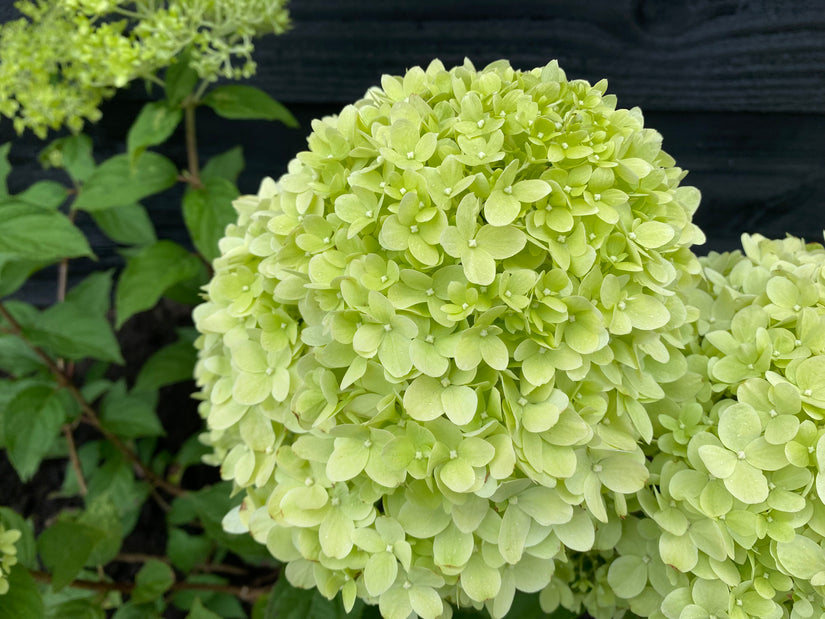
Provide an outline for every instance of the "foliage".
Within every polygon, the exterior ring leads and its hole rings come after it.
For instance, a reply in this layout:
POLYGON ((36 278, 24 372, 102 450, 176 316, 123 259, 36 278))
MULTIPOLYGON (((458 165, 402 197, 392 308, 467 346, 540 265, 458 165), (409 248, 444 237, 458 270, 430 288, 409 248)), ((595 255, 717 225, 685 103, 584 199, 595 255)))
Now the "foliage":
MULTIPOLYGON (((271 33, 281 34, 290 26, 284 0, 136 0, 18 0, 16 7, 25 16, 0 27, 0 113, 12 119, 18 132, 30 128, 43 139, 49 129, 57 129, 65 125, 77 133, 85 122, 100 119, 100 102, 135 79, 158 81, 157 72, 169 66, 167 73, 174 78, 174 89, 169 96, 172 106, 179 104, 200 79, 208 83, 223 77, 233 79, 247 78, 254 74, 256 65, 252 58, 255 37, 271 33)), ((151 114, 156 126, 174 128, 177 122, 166 125, 158 121, 158 116, 151 107, 143 113, 151 114)), ((179 109, 170 108, 170 118, 181 114, 179 109)))
POLYGON ((238 77, 252 73, 252 37, 285 28, 286 16, 281 0, 146 2, 52 1, 19 3, 29 19, 5 25, 0 32, 0 109, 13 118, 17 129, 32 128, 38 135, 64 124, 76 131, 85 119, 96 120, 101 99, 136 77, 159 83, 166 98, 146 104, 125 137, 126 151, 103 159, 87 135, 64 135, 46 144, 40 159, 52 177, 13 195, 8 190, 10 143, 0 146, 0 444, 7 488, 25 488, 23 497, 5 491, 1 502, 38 512, 23 515, 0 506, 0 619, 88 618, 153 619, 178 611, 191 619, 265 616, 270 591, 279 567, 255 541, 222 530, 221 519, 238 501, 230 498, 230 487, 196 468, 205 450, 195 435, 181 437, 180 428, 200 423, 193 406, 170 419, 163 401, 188 386, 196 359, 193 328, 184 325, 143 363, 126 368, 119 330, 133 315, 175 298, 179 313, 186 316, 210 273, 209 260, 218 254, 217 242, 234 214, 229 203, 240 194, 236 184, 244 163, 241 146, 199 164, 196 134, 197 109, 205 105, 226 118, 273 120, 298 125, 289 112, 265 93, 250 86, 211 84, 218 76, 238 77), (174 190, 185 183, 182 209, 191 242, 182 244, 158 237, 143 201, 174 190), (118 271, 100 269, 70 286, 74 258, 95 258, 88 238, 101 232, 117 244, 126 264, 118 271), (45 309, 26 303, 28 276, 50 265, 57 269, 57 303, 45 309), (187 161, 173 161, 159 151, 183 123, 187 161), (156 527, 150 539, 161 548, 143 549, 147 526, 156 527), (63 486, 43 488, 57 475, 63 486))

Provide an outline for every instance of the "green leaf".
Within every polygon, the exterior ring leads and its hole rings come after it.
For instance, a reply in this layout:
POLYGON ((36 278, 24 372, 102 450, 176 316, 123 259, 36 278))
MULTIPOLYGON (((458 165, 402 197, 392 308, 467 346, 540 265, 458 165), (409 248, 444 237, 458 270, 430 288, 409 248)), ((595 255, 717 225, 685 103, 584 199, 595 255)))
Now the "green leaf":
POLYGON ((170 527, 167 540, 167 555, 174 566, 184 572, 190 572, 195 566, 206 562, 213 547, 213 543, 202 535, 191 535, 179 528, 170 527))
POLYGON ((56 209, 64 203, 68 195, 68 191, 62 184, 52 181, 41 181, 32 185, 21 193, 15 195, 13 199, 44 208, 52 209, 56 209))
POLYGON ((106 615, 99 602, 89 599, 74 599, 59 604, 59 605, 49 608, 48 619, 105 619, 106 615))
POLYGON ((190 612, 186 615, 186 619, 221 619, 221 617, 215 613, 205 608, 199 598, 196 598, 192 605, 190 612))
POLYGON ((152 601, 158 598, 171 588, 175 581, 175 576, 173 571, 166 563, 153 559, 146 562, 137 574, 135 581, 135 588, 132 594, 131 601, 138 604, 152 601))
POLYGON ((178 172, 174 164, 166 158, 154 152, 146 152, 132 165, 128 155, 117 155, 102 163, 88 179, 74 203, 75 208, 92 212, 114 207, 134 204, 143 198, 160 192, 174 185, 177 180, 178 172))
POLYGON ((52 574, 52 587, 54 591, 59 591, 72 582, 86 563, 91 554, 94 547, 99 533, 96 529, 80 523, 65 521, 60 521, 44 531, 38 539, 38 550, 45 566, 52 574))
POLYGON ((77 522, 93 528, 97 531, 96 542, 89 559, 89 564, 100 565, 105 565, 116 557, 122 545, 124 532, 118 508, 110 494, 106 493, 94 497, 89 501, 86 510, 78 517, 77 522))
POLYGON ((143 108, 129 130, 127 137, 127 145, 130 161, 134 164, 147 147, 160 144, 167 140, 175 130, 181 121, 183 113, 179 107, 174 107, 163 101, 147 103, 143 108))
POLYGON ((210 261, 219 256, 218 242, 224 235, 226 226, 237 220, 237 214, 232 205, 232 201, 240 195, 236 186, 229 180, 219 177, 212 177, 205 180, 204 187, 197 189, 188 186, 183 199, 183 214, 185 223, 195 246, 206 259, 210 261))
POLYGON ((153 243, 157 240, 154 227, 145 208, 139 204, 131 204, 93 212, 91 216, 99 228, 111 239, 119 243, 127 245, 145 245, 153 243))
POLYGON ((27 482, 38 469, 41 462, 50 449, 66 418, 65 402, 61 394, 46 386, 32 386, 20 392, 9 402, 2 415, 3 431, 10 460, 22 479, 27 482))
POLYGON ((0 236, 0 254, 7 253, 17 258, 42 262, 49 262, 68 257, 93 256, 92 250, 83 234, 64 214, 51 209, 37 207, 18 200, 0 204, 0 219, 3 223, 3 230, 0 236))
POLYGON ((135 604, 129 602, 120 606, 112 617, 112 619, 161 619, 161 616, 155 608, 155 604, 150 603, 140 604, 135 604))
POLYGON ((342 619, 347 616, 339 596, 332 600, 327 600, 315 589, 307 590, 294 588, 287 582, 285 578, 281 577, 272 589, 264 615, 264 619, 342 619))
POLYGON ((104 427, 119 436, 125 438, 131 438, 164 435, 164 430, 155 412, 157 401, 157 392, 153 391, 149 392, 127 393, 125 381, 121 380, 116 383, 104 397, 101 408, 101 421, 104 427))
POLYGON ((9 295, 17 291, 26 281, 33 272, 43 267, 47 262, 36 260, 17 259, 17 255, 0 253, 0 298, 9 295))
POLYGON ((236 183, 238 177, 243 169, 245 164, 242 147, 238 146, 213 157, 202 168, 200 176, 203 181, 207 181, 212 178, 220 178, 228 180, 232 183, 236 183))
POLYGON ((109 311, 111 304, 111 292, 113 269, 97 272, 88 276, 81 282, 73 287, 66 296, 65 301, 96 315, 103 316, 109 311))
POLYGON ((0 198, 4 198, 9 195, 7 185, 7 179, 12 169, 9 161, 8 160, 8 156, 11 146, 11 142, 8 142, 0 146, 0 198))
POLYGON ((108 320, 101 314, 96 313, 78 303, 67 300, 51 307, 40 314, 26 332, 33 343, 50 351, 59 357, 76 360, 91 357, 120 364, 124 363, 118 344, 108 320))
POLYGON ((75 182, 80 183, 85 182, 94 171, 96 166, 92 153, 93 148, 91 137, 83 134, 56 139, 40 153, 39 159, 46 165, 52 165, 63 168, 75 182))
POLYGON ((0 619, 41 619, 44 615, 45 609, 38 585, 26 569, 21 565, 15 565, 7 576, 9 583, 9 591, 0 598, 0 619))
POLYGON ((284 106, 273 99, 265 92, 255 87, 243 85, 228 85, 218 87, 209 92, 203 99, 203 103, 211 108, 220 116, 230 119, 256 119, 282 122, 290 127, 298 127, 298 122, 284 106))
POLYGON ((118 328, 130 317, 136 313, 153 307, 168 288, 179 282, 185 281, 198 273, 200 269, 200 261, 182 247, 170 241, 163 240, 151 245, 147 246, 127 260, 127 265, 122 273, 118 283, 115 303, 117 318, 116 324, 118 328))
POLYGON ((168 67, 165 74, 165 90, 168 101, 172 106, 177 106, 181 104, 186 97, 192 93, 199 80, 198 73, 190 66, 190 54, 188 48, 175 57, 168 67))
POLYGON ((195 332, 190 329, 180 331, 181 339, 161 349, 152 355, 141 368, 134 385, 134 391, 152 391, 164 386, 192 379, 194 367, 197 357, 196 351, 194 347, 195 332))

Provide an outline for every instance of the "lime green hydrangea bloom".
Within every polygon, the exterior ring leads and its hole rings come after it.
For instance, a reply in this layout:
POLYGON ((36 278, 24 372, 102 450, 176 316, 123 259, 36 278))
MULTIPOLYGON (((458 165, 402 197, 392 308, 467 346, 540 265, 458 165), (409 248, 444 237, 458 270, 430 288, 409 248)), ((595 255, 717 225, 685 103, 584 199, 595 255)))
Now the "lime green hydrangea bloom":
POLYGON ((744 252, 714 253, 700 259, 705 274, 700 286, 683 292, 686 305, 701 309, 683 378, 666 389, 666 398, 645 405, 654 422, 655 443, 645 449, 650 461, 651 481, 629 504, 629 510, 647 518, 628 517, 622 524, 622 535, 609 550, 587 558, 603 575, 582 571, 567 576, 572 588, 581 587, 580 595, 547 602, 548 610, 558 602, 575 611, 582 607, 599 619, 627 609, 640 616, 673 619, 714 616, 741 619, 764 617, 821 617, 825 611, 825 374, 825 247, 790 237, 778 241, 744 235, 744 252))
POLYGON ((17 564, 17 550, 14 544, 21 538, 21 531, 14 529, 8 529, 0 522, 0 595, 7 593, 9 588, 8 576, 13 566, 17 564))
POLYGON ((506 615, 515 591, 543 591, 547 601, 568 599, 553 571, 565 571, 575 553, 589 553, 620 525, 651 476, 643 446, 655 438, 648 407, 668 396, 690 363, 686 350, 700 313, 684 301, 702 270, 690 247, 704 238, 690 220, 700 198, 696 188, 678 186, 685 174, 661 148, 661 135, 643 126, 641 111, 618 109, 604 82, 569 81, 556 63, 522 73, 500 61, 478 71, 468 62, 449 71, 438 61, 400 77, 384 76, 381 86, 336 116, 314 121, 308 151, 299 154, 280 181, 264 180, 258 194, 237 200, 238 223, 228 227, 205 303, 195 310, 200 358, 196 370, 214 463, 246 495, 240 510, 227 516, 227 526, 246 529, 284 563, 289 581, 332 597, 341 591, 347 608, 359 597, 378 606, 387 619, 449 617, 452 604, 488 608, 495 618, 506 615))
POLYGON ((5 24, 0 29, 0 114, 12 119, 17 132, 30 129, 43 138, 48 130, 65 127, 78 132, 85 122, 99 120, 101 102, 135 79, 155 79, 159 70, 170 65, 183 50, 188 50, 191 65, 203 80, 213 81, 221 77, 234 79, 250 77, 255 71, 253 38, 270 33, 282 33, 290 26, 285 0, 169 0, 165 2, 113 0, 20 0, 15 5, 25 17, 5 24))

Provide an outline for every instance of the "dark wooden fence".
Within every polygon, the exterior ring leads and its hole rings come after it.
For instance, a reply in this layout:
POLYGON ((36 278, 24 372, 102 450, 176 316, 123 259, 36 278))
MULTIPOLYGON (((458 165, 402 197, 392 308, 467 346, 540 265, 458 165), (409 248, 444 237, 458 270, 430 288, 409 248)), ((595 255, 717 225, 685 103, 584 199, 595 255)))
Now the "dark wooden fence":
MULTIPOLYGON (((664 146, 690 174, 685 182, 700 187, 704 197, 697 219, 709 238, 705 250, 734 248, 743 230, 779 237, 787 232, 820 241, 825 223, 825 0, 583 0, 564 2, 549 0, 293 0, 294 29, 286 35, 260 41, 258 53, 259 73, 252 82, 288 105, 302 123, 298 131, 268 123, 232 121, 229 128, 208 110, 199 113, 199 138, 206 158, 242 142, 248 166, 240 180, 241 191, 254 192, 262 176, 280 176, 293 155, 304 148, 310 119, 337 111, 379 82, 381 73, 399 73, 437 57, 450 67, 468 57, 478 66, 506 57, 518 68, 532 68, 557 58, 569 76, 595 81, 606 76, 622 107, 641 106, 648 124, 664 134, 664 146)), ((127 126, 148 97, 142 87, 134 87, 104 107, 104 119, 91 129, 99 159, 123 150, 127 126)), ((17 142, 11 154, 15 170, 9 184, 19 189, 37 176, 36 154, 43 145, 28 136, 17 142)), ((186 239, 176 202, 168 198, 147 202, 160 236, 179 240, 186 239)), ((52 300, 52 275, 47 270, 24 292, 27 298, 40 304, 52 300)), ((119 264, 114 247, 92 231, 102 265, 119 264)), ((163 151, 183 167, 183 147, 171 145, 163 151)), ((8 122, 0 122, 0 142, 13 138, 8 122)), ((0 19, 12 16, 10 1, 0 8, 0 19)), ((75 276, 92 266, 80 264, 75 276)), ((80 221, 90 231, 94 224, 80 221)))

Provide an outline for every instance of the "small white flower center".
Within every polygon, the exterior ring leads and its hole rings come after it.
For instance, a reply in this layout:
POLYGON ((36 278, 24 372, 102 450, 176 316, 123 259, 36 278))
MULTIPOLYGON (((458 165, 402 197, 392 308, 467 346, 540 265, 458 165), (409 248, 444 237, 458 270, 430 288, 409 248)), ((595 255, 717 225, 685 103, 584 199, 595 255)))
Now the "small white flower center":
POLYGON ((365 212, 365 216, 369 218, 370 218, 373 216, 373 212, 372 210, 368 210, 365 212))
POLYGON ((626 308, 626 304, 624 301, 620 301, 617 305, 620 311, 621 310, 625 310, 626 308))
POLYGON ((414 159, 415 155, 414 151, 410 151, 406 153, 407 159, 411 160, 414 159))
POLYGON ((478 247, 477 246, 477 240, 475 239, 472 239, 468 240, 468 246, 472 248, 478 247))
POLYGON ((425 292, 426 295, 429 296, 433 296, 435 292, 434 289, 430 288, 428 288, 425 292))
POLYGON ((512 185, 511 185, 504 188, 504 193, 508 195, 512 194, 513 190, 513 189, 512 185))
POLYGON ((455 450, 451 450, 449 454, 450 459, 456 459, 458 456, 457 451, 455 450))
POLYGON ((417 225, 414 224, 410 226, 410 232, 414 234, 418 232, 419 229, 417 225))
POLYGON ((794 311, 798 312, 801 310, 801 306, 799 304, 795 304, 793 307, 794 311))
POLYGON ((572 322, 576 322, 576 317, 575 315, 571 315, 569 318, 569 322, 574 323, 572 322))
POLYGON ((480 336, 482 337, 486 337, 488 334, 488 333, 487 329, 482 329, 480 332, 480 336))
POLYGON ((486 157, 486 153, 483 151, 479 151, 478 153, 478 157, 479 159, 483 159, 486 157))
POLYGON ((464 302, 463 302, 461 306, 463 310, 465 310, 469 308, 469 307, 468 303, 464 302))
POLYGON ((388 544, 386 547, 386 552, 390 553, 394 552, 393 551, 392 545, 388 544))
POLYGON ((392 330, 392 326, 389 324, 385 324, 383 328, 384 328, 385 332, 389 332, 392 330))
POLYGON ((451 195, 452 191, 452 189, 453 188, 448 187, 444 188, 443 193, 448 196, 451 195))
MULTIPOLYGON (((594 199, 598 201, 601 200, 601 195, 600 193, 597 193, 594 195, 594 199)), ((635 235, 634 235, 630 237, 635 239, 635 235)))
POLYGON ((479 119, 476 124, 478 128, 482 128, 484 125, 484 121, 483 119, 479 119))
POLYGON ((386 182, 382 181, 379 183, 379 187, 383 189, 384 188, 386 187, 386 182))
POLYGON ((602 472, 602 465, 597 463, 593 465, 592 470, 594 473, 598 473, 602 472))
POLYGON ((744 460, 746 457, 746 455, 744 451, 741 450, 737 452, 737 458, 740 460, 744 460))
POLYGON ((245 285, 242 287, 242 291, 244 292, 248 292, 250 289, 251 288, 247 285, 245 285))
POLYGON ((504 296, 508 298, 512 297, 512 293, 510 290, 506 290, 508 291, 505 291, 504 296))
POLYGON ((387 280, 388 282, 388 278, 386 275, 382 275, 380 278, 380 280, 382 283, 386 283, 387 280))
POLYGON ((805 396, 811 396, 812 394, 812 390, 810 389, 805 389, 803 393, 804 393, 805 396))
POLYGON ((372 441, 368 439, 364 441, 363 446, 368 449, 369 448, 372 446, 372 441))
POLYGON ((434 338, 433 335, 429 334, 425 337, 425 341, 428 343, 432 343, 434 342, 434 338))

